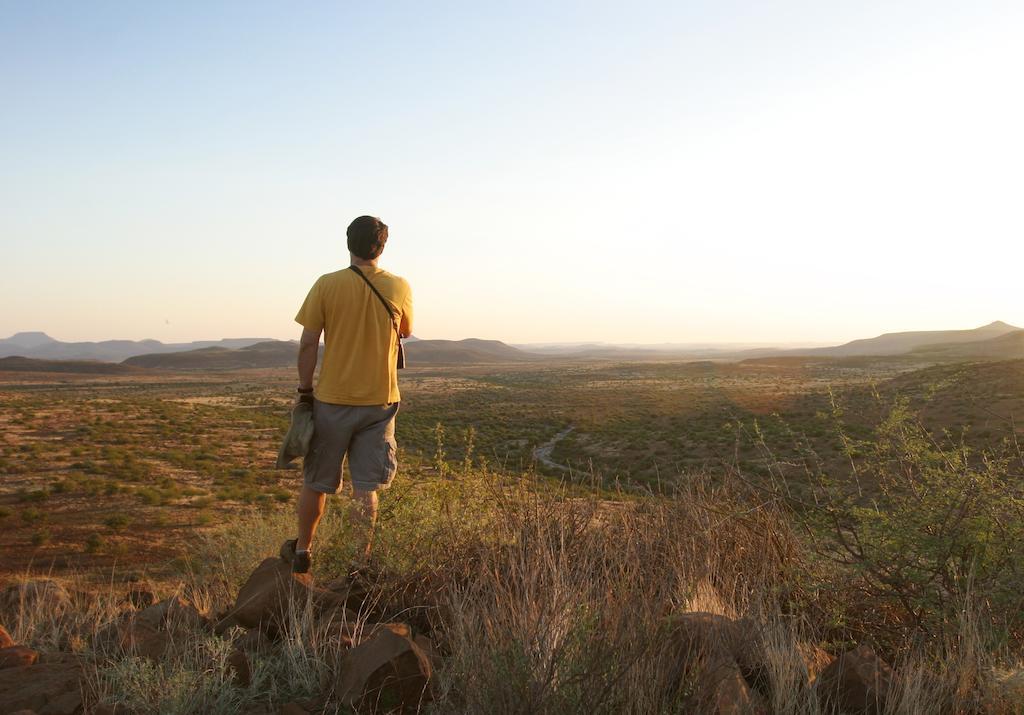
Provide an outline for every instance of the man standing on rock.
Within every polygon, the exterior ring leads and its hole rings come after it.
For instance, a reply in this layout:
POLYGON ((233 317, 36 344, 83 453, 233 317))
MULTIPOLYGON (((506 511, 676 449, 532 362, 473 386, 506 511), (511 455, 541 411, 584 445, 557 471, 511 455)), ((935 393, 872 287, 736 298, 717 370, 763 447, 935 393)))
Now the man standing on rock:
POLYGON ((313 403, 314 434, 303 465, 304 483, 297 503, 298 537, 294 544, 293 572, 304 573, 310 571, 313 536, 324 511, 326 496, 340 489, 343 465, 347 458, 355 503, 353 515, 365 539, 364 558, 369 557, 377 511, 377 490, 389 487, 397 471, 395 421, 400 399, 396 372, 401 349, 400 338, 411 335, 413 310, 409 282, 378 267, 377 263, 388 239, 388 227, 376 217, 359 216, 347 228, 347 243, 352 264, 347 268, 323 275, 314 284, 295 318, 303 327, 298 354, 299 400, 313 403), (313 386, 321 332, 326 346, 315 392, 313 386))

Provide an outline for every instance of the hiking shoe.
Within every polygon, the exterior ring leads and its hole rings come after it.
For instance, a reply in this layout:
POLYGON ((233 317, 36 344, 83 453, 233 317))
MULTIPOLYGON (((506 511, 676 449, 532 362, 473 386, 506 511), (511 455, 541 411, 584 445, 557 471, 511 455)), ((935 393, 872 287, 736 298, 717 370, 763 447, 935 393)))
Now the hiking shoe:
POLYGON ((303 552, 295 552, 292 563, 292 573, 304 574, 309 572, 311 567, 311 554, 307 551, 303 552))
POLYGON ((311 556, 308 550, 302 553, 296 552, 297 539, 290 539, 285 541, 281 548, 280 553, 281 558, 292 565, 292 573, 308 573, 311 567, 311 556))

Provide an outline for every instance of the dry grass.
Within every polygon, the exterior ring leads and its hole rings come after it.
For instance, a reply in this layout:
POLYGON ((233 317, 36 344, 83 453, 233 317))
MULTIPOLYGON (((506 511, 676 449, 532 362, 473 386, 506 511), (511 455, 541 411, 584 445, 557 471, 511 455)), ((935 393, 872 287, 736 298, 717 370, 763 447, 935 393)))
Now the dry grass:
MULTIPOLYGON (((478 471, 428 483, 408 484, 389 494, 377 549, 380 575, 360 618, 407 621, 433 638, 443 658, 435 701, 426 710, 439 713, 686 713, 687 698, 702 682, 701 662, 682 661, 664 623, 670 614, 702 610, 758 623, 750 641, 763 643, 772 713, 825 714, 801 653, 822 642, 833 650, 846 646, 815 607, 815 590, 806 588, 805 550, 782 508, 734 483, 715 486, 696 476, 683 491, 667 496, 582 497, 527 480, 512 484, 478 471)), ((228 713, 316 694, 343 647, 306 604, 294 605, 291 626, 281 641, 254 657, 252 683, 245 688, 233 682, 225 662, 232 644, 198 629, 179 632, 173 652, 158 664, 124 653, 100 653, 91 646, 96 632, 120 614, 123 584, 112 581, 106 593, 76 601, 62 614, 31 606, 1 615, 18 640, 49 650, 75 650, 92 659, 90 690, 102 701, 123 703, 139 713, 228 713)), ((1017 675, 985 649, 984 627, 966 603, 955 640, 918 647, 910 642, 896 664, 898 676, 887 713, 1020 712, 1011 690, 1017 675)), ((182 576, 181 593, 212 613, 224 610, 251 569, 293 531, 290 513, 245 514, 197 544, 191 569, 182 576)), ((319 579, 332 578, 348 561, 343 509, 336 503, 325 521, 315 563, 319 579)))

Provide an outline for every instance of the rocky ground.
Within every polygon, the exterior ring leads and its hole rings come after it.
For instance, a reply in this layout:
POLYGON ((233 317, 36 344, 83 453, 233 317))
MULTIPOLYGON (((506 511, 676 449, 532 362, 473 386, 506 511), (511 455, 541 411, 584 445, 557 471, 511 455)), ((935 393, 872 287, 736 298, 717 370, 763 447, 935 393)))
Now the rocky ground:
MULTIPOLYGON (((242 711, 254 715, 341 712, 431 712, 437 684, 436 672, 445 667, 445 654, 437 649, 429 635, 404 622, 373 622, 367 574, 357 572, 318 585, 309 574, 293 574, 286 550, 262 561, 238 591, 234 604, 223 613, 209 614, 178 594, 157 602, 153 591, 143 583, 130 586, 120 605, 121 614, 99 629, 79 652, 41 652, 17 643, 0 627, 0 712, 24 715, 128 714, 134 711, 96 677, 95 669, 104 659, 134 657, 159 663, 176 651, 191 648, 202 634, 219 636, 226 643, 225 676, 242 689, 253 684, 252 658, 297 631, 317 633, 334 657, 320 683, 319 695, 299 701, 276 702, 270 693, 265 701, 242 711)), ((705 612, 684 612, 665 618, 664 637, 676 671, 683 712, 718 713, 769 713, 774 671, 758 623, 705 612), (701 678, 685 687, 682 681, 699 661, 701 678)), ((895 681, 892 668, 866 645, 834 655, 814 646, 803 649, 800 687, 815 690, 826 713, 888 713, 886 701, 895 681)), ((4 613, 44 610, 58 619, 90 598, 88 594, 72 593, 55 580, 41 579, 12 584, 3 593, 4 613)))

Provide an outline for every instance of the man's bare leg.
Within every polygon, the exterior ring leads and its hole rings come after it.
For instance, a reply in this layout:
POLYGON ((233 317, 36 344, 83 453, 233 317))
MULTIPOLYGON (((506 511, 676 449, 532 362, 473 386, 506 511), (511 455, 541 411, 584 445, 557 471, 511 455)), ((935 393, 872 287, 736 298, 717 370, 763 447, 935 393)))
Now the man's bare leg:
POLYGON ((378 499, 376 491, 364 491, 353 489, 353 506, 351 514, 355 528, 355 532, 361 544, 365 543, 362 554, 363 562, 367 561, 371 553, 375 526, 378 510, 378 499))
POLYGON ((298 527, 298 536, 296 546, 296 551, 309 551, 310 547, 318 525, 323 515, 327 496, 304 485, 301 490, 297 505, 298 527))

